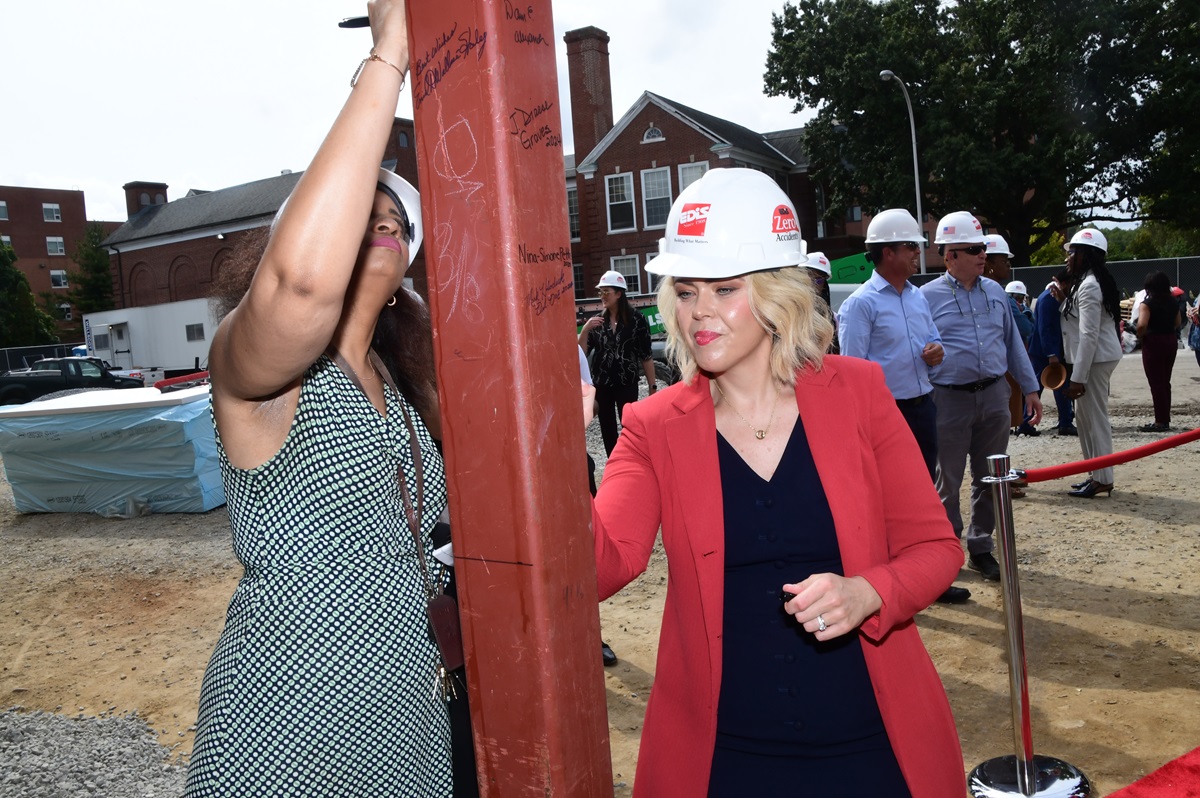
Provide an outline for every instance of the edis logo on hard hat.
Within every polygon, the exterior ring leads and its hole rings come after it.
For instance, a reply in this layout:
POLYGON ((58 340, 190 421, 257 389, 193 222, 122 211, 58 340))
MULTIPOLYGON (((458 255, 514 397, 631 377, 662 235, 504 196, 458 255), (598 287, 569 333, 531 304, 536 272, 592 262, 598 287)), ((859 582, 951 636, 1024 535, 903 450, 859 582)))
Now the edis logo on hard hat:
POLYGON ((706 230, 706 225, 711 208, 711 203, 685 203, 680 213, 677 228, 677 236, 704 237, 706 230))
POLYGON ((789 206, 780 204, 775 208, 772 221, 772 231, 776 236, 776 241, 790 241, 799 238, 799 225, 794 213, 789 206))

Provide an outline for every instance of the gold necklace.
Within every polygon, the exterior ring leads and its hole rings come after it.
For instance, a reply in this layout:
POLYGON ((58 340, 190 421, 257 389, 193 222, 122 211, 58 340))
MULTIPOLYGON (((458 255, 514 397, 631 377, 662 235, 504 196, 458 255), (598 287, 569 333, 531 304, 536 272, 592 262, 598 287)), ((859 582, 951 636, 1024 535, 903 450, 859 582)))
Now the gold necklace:
POLYGON ((743 416, 737 410, 728 399, 723 392, 718 382, 714 379, 712 384, 716 385, 718 392, 725 403, 728 404, 738 418, 752 430, 757 440, 763 440, 766 436, 772 423, 778 404, 778 391, 776 394, 771 413, 766 426, 761 429, 757 428, 743 416))

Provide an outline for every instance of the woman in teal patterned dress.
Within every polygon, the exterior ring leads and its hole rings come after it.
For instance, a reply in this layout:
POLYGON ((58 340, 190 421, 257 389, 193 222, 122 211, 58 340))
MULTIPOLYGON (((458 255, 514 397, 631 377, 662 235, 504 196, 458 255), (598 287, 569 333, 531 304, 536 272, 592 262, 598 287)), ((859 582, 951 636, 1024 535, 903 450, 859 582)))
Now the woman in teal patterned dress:
POLYGON ((420 200, 410 184, 379 168, 409 56, 403 2, 376 0, 368 4, 375 46, 336 122, 277 218, 248 291, 216 331, 210 354, 213 408, 235 550, 246 571, 231 600, 224 629, 204 677, 195 745, 187 773, 186 796, 413 796, 447 798, 451 795, 451 745, 446 706, 436 690, 439 657, 425 615, 426 584, 398 476, 405 481, 431 580, 444 579, 429 536, 446 503, 442 462, 421 416, 435 417, 430 370, 411 373, 401 329, 413 306, 401 282, 421 242, 420 200), (387 362, 407 396, 390 389, 373 347, 387 362), (420 454, 419 470, 410 443, 414 434, 420 454))

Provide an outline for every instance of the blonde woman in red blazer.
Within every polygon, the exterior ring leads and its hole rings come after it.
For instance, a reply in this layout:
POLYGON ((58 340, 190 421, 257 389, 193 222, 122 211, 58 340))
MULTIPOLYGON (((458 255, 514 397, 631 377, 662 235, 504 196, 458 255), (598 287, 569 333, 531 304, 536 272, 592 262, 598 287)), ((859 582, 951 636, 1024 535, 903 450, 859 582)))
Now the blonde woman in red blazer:
MULTIPOLYGON (((658 294, 671 348, 684 381, 626 409, 622 435, 604 472, 593 515, 600 596, 609 597, 644 571, 661 524, 669 577, 655 680, 644 723, 634 795, 639 798, 757 795, 959 798, 967 792, 961 751, 946 695, 912 618, 950 585, 964 560, 916 445, 875 363, 823 354, 833 331, 814 303, 812 286, 797 264, 805 259, 790 202, 768 177, 746 169, 713 169, 681 194, 672 209, 660 255, 647 267, 666 277, 658 294), (731 563, 753 546, 815 546, 822 520, 838 566, 809 573, 802 555, 763 563, 731 563), (811 495, 769 535, 729 509, 755 504, 745 489, 726 485, 754 485, 783 504, 811 495), (778 653, 755 659, 760 626, 778 653), (795 484, 773 485, 773 476, 805 472, 809 475, 795 484), (841 706, 856 708, 847 722, 841 706), (742 675, 723 681, 723 670, 742 675)), ((770 522, 773 499, 757 500, 770 522)))

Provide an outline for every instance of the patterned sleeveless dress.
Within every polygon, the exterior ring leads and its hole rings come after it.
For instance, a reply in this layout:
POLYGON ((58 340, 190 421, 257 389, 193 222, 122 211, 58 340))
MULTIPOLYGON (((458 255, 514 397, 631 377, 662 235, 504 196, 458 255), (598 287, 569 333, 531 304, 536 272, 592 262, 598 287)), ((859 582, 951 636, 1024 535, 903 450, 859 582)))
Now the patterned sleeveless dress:
MULTIPOLYGON (((228 607, 226 625, 203 678, 195 745, 187 773, 185 797, 350 796, 411 796, 443 798, 452 794, 450 731, 447 710, 434 689, 438 655, 426 621, 424 582, 396 478, 401 467, 415 503, 416 479, 400 398, 387 389, 386 419, 328 357, 323 356, 306 372, 291 430, 279 451, 263 465, 246 471, 232 466, 218 443, 236 556, 246 568, 228 607)), ((433 549, 429 536, 446 502, 443 463, 418 415, 410 409, 422 454, 424 479, 423 544, 427 556, 433 549)), ((431 578, 442 579, 442 566, 429 557, 431 578)))

